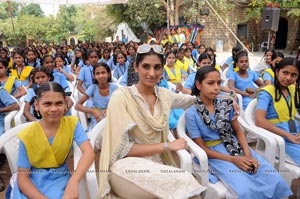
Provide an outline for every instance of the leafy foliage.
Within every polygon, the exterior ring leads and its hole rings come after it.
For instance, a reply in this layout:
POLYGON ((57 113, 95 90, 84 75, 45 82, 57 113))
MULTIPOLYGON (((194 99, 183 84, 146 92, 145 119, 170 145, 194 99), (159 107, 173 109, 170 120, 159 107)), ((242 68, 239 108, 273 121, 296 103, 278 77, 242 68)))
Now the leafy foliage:
POLYGON ((147 0, 149 1, 141 0, 129 0, 127 4, 126 5, 122 4, 118 4, 112 5, 107 6, 106 10, 109 15, 113 17, 115 23, 119 23, 123 21, 127 22, 129 25, 135 32, 141 30, 141 25, 142 23, 146 23, 150 29, 154 27, 156 27, 160 26, 166 22, 166 12, 160 2, 160 0, 147 0))
MULTIPOLYGON (((9 6, 7 5, 9 5, 6 1, 5 3, 1 3, 0 6, 0 19, 6 19, 10 17, 9 12, 8 14, 9 8, 8 10, 9 6)), ((10 2, 11 7, 12 11, 12 13, 13 17, 17 16, 18 12, 18 8, 19 4, 14 2, 10 2)))
POLYGON ((30 4, 26 5, 21 8, 20 15, 31 15, 39 17, 44 16, 44 13, 41 8, 39 4, 30 4))

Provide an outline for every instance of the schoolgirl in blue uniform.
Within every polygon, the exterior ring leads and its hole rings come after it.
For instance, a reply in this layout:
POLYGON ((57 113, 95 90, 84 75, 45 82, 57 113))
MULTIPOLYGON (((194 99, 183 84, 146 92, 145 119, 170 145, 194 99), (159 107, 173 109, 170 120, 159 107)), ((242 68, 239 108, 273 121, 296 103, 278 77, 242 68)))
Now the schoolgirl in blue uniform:
MULTIPOLYGON (((244 199, 251 199, 255 198, 264 199, 277 199, 293 195, 288 185, 275 169, 265 160, 257 154, 249 147, 244 133, 239 125, 236 114, 233 109, 233 100, 230 98, 217 98, 220 90, 221 80, 219 71, 210 66, 204 66, 197 71, 195 85, 192 94, 197 97, 193 106, 187 109, 185 116, 187 130, 192 140, 197 144, 206 152, 211 173, 209 179, 213 184, 220 180, 226 185, 227 189, 226 198, 229 199, 237 198, 244 199)), ((198 159, 193 160, 199 164, 198 159)))
POLYGON ((89 86, 85 93, 79 100, 76 104, 75 108, 79 111, 80 111, 91 114, 92 115, 91 119, 91 123, 90 130, 101 120, 106 117, 106 110, 111 94, 119 87, 115 84, 111 84, 111 73, 110 69, 106 63, 100 62, 101 63, 96 63, 93 67, 93 84, 89 86), (92 103, 92 107, 86 107, 82 104, 89 99, 91 99, 92 103))

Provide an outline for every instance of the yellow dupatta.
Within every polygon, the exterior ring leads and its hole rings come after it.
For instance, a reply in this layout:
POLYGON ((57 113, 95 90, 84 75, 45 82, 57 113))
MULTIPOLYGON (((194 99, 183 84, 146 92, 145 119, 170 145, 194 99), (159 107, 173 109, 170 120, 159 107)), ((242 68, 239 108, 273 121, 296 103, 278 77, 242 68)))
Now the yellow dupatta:
POLYGON ((10 94, 12 92, 13 84, 14 86, 15 77, 11 76, 10 75, 6 81, 5 85, 2 87, 10 94))
POLYGON ((20 75, 18 73, 17 69, 12 69, 11 72, 11 76, 12 76, 19 80, 20 81, 26 81, 30 74, 33 69, 33 67, 29 66, 23 66, 23 68, 20 75))
POLYGON ((28 156, 28 158, 32 166, 36 168, 55 168, 61 166, 65 161, 69 153, 73 141, 74 133, 78 119, 78 118, 71 116, 65 116, 61 118, 61 122, 54 139, 54 140, 51 146, 46 135, 39 122, 35 122, 31 125, 20 132, 18 136, 25 146, 28 156))
POLYGON ((275 100, 275 89, 274 85, 268 85, 264 87, 260 90, 264 90, 267 92, 272 96, 274 107, 278 116, 278 118, 271 119, 267 119, 273 124, 274 124, 282 122, 286 122, 291 119, 295 120, 295 117, 297 110, 295 106, 294 98, 295 96, 295 85, 291 85, 288 87, 290 95, 290 100, 292 100, 292 115, 291 113, 292 118, 290 118, 289 113, 289 109, 283 96, 282 95, 280 99, 277 103, 275 100))
MULTIPOLYGON (((271 68, 267 68, 269 69, 264 70, 264 73, 269 73, 272 78, 274 79, 274 72, 271 68)), ((262 76, 263 78, 263 75, 262 76)))
POLYGON ((169 80, 168 81, 172 83, 178 83, 180 82, 182 77, 181 76, 181 70, 180 72, 181 67, 177 64, 175 62, 174 66, 175 74, 172 72, 170 68, 166 65, 165 64, 164 68, 169 78, 169 80))
POLYGON ((183 58, 183 62, 177 59, 175 64, 178 64, 180 67, 181 69, 182 67, 183 71, 187 72, 189 67, 189 66, 188 62, 184 59, 183 58))

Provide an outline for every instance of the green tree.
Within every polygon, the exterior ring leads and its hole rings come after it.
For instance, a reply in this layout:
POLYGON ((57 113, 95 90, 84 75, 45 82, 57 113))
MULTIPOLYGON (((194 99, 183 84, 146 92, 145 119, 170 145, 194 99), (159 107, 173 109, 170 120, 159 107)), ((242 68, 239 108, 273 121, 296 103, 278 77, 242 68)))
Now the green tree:
MULTIPOLYGON (((9 8, 8 10, 9 6, 9 3, 7 2, 3 2, 5 3, 0 3, 0 19, 6 19, 10 17, 9 12, 8 14, 9 8)), ((10 2, 11 7, 12 11, 12 16, 15 17, 18 15, 18 8, 19 4, 14 2, 10 2)))
POLYGON ((29 4, 27 5, 26 5, 21 8, 20 15, 29 15, 38 16, 36 17, 44 16, 44 13, 41 8, 39 4, 29 4))
POLYGON ((141 29, 141 25, 142 23, 146 23, 150 29, 156 27, 163 25, 166 21, 166 13, 163 8, 161 4, 160 0, 150 0, 146 1, 142 0, 129 0, 127 4, 119 4, 111 5, 107 6, 107 13, 114 18, 115 23, 119 23, 123 21, 127 22, 132 29, 136 32, 141 29))
POLYGON ((62 24, 63 28, 63 33, 67 35, 75 30, 76 24, 75 25, 75 20, 77 13, 78 8, 76 6, 72 5, 70 6, 60 6, 59 12, 58 12, 57 16, 57 20, 62 24))

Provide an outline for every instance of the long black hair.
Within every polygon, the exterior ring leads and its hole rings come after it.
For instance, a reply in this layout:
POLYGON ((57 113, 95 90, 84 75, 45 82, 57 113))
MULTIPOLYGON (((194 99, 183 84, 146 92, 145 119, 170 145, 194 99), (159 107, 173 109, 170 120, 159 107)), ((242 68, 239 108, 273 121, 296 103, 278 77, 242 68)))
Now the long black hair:
POLYGON ((214 68, 216 67, 206 66, 204 66, 198 69, 195 77, 194 84, 193 86, 191 95, 193 95, 197 96, 201 93, 200 92, 196 86, 196 81, 200 82, 198 83, 202 83, 202 82, 206 77, 208 73, 216 71, 218 72, 218 70, 214 68))
POLYGON ((282 93, 281 95, 280 88, 280 84, 278 80, 277 74, 279 71, 287 66, 295 66, 298 70, 298 75, 295 86, 295 105, 298 109, 299 105, 299 98, 300 96, 299 91, 300 93, 299 81, 300 65, 299 61, 296 60, 298 59, 291 57, 287 57, 285 58, 279 62, 278 66, 276 69, 276 71, 274 77, 275 97, 275 101, 277 102, 280 100, 282 93))

